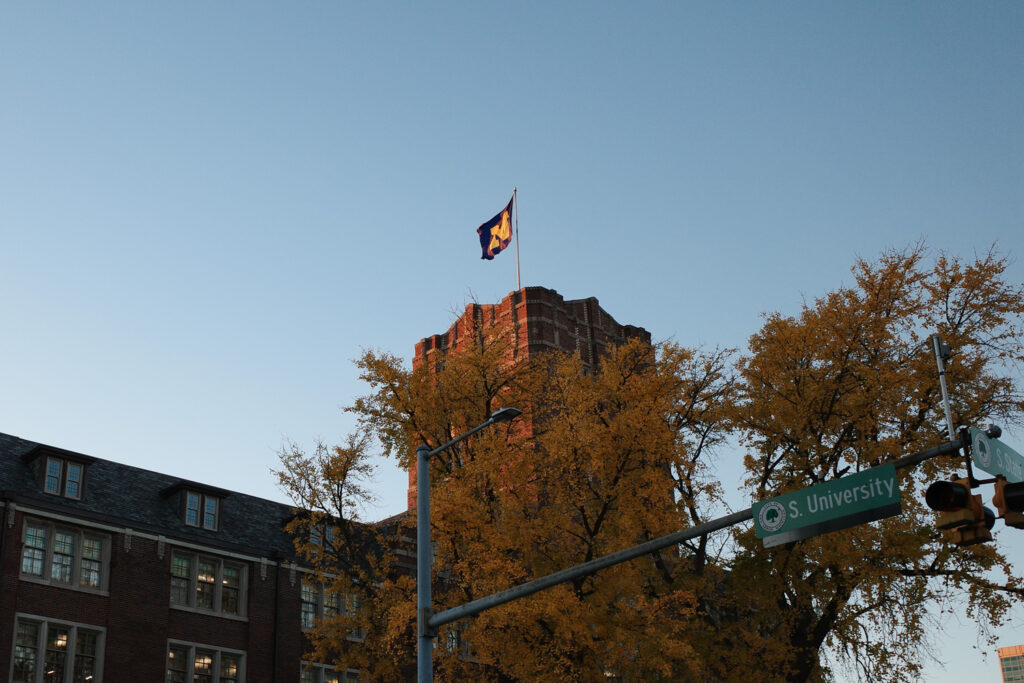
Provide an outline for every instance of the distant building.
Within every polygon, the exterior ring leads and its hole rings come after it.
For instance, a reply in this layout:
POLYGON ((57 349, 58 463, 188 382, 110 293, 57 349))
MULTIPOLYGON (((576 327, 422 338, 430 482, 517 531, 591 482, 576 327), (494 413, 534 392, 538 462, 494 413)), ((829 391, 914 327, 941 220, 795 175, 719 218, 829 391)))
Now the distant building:
MULTIPOLYGON (((416 344, 413 365, 414 369, 426 362, 438 362, 447 353, 460 350, 487 334, 507 335, 513 359, 530 357, 546 351, 557 350, 579 354, 586 370, 593 370, 601 357, 612 347, 635 337, 650 343, 650 333, 642 327, 620 324, 600 306, 594 297, 567 301, 554 290, 541 287, 527 287, 510 293, 499 304, 470 304, 446 332, 426 337, 416 344)), ((414 509, 416 498, 416 469, 414 464, 409 471, 408 510, 414 509)))
POLYGON ((303 666, 304 630, 325 609, 323 593, 304 585, 291 540, 281 528, 294 512, 286 505, 0 434, 0 674, 13 683, 337 683, 359 681, 359 672, 303 666))
POLYGON ((1002 676, 1003 683, 1024 683, 1024 645, 1017 645, 998 649, 998 654, 1002 676))

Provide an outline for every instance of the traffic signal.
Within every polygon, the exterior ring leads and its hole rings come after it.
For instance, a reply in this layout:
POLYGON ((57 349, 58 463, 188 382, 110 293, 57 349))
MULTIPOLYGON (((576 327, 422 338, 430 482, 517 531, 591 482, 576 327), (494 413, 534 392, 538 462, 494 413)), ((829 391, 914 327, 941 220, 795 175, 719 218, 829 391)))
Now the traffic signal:
POLYGON ((1024 528, 1024 482, 1010 483, 1000 474, 995 481, 995 494, 992 501, 1007 525, 1016 528, 1024 528))
POLYGON ((995 513, 982 505, 981 496, 971 494, 970 479, 955 479, 951 481, 942 481, 931 484, 928 488, 925 495, 927 505, 940 513, 936 525, 947 537, 959 546, 967 546, 992 540, 990 530, 994 525, 995 513))
POLYGON ((971 507, 970 483, 968 479, 956 479, 951 481, 942 481, 931 484, 928 488, 925 495, 927 505, 932 509, 940 512, 936 526, 943 530, 956 528, 970 524, 975 521, 975 514, 971 507))

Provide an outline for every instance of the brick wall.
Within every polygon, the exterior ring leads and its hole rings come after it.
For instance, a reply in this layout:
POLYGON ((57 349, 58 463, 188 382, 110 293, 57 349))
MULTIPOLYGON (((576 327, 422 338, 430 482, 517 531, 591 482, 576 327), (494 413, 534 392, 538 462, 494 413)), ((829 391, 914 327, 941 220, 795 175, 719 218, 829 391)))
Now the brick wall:
MULTIPOLYGON (((306 642, 300 628, 300 596, 302 572, 259 558, 246 558, 211 548, 187 547, 185 551, 234 561, 246 566, 245 619, 233 619, 170 606, 170 558, 175 542, 140 534, 103 530, 110 538, 107 595, 21 579, 20 573, 25 517, 48 523, 51 518, 22 507, 8 507, 1 511, 3 546, 0 567, 0 678, 10 680, 16 614, 22 614, 105 629, 103 681, 107 683, 159 682, 165 680, 168 639, 245 652, 246 681, 250 683, 272 682, 297 683, 306 642)), ((86 524, 76 527, 74 520, 63 519, 56 522, 67 528, 92 529, 86 524)))
MULTIPOLYGON (((566 301, 557 291, 542 287, 527 287, 510 293, 498 304, 470 304, 446 332, 426 337, 415 345, 413 367, 418 368, 424 363, 438 362, 446 353, 464 348, 478 339, 481 334, 495 333, 506 336, 512 341, 511 358, 528 357, 550 350, 578 353, 587 370, 593 370, 601 357, 613 347, 635 337, 650 344, 650 333, 642 327, 620 324, 602 308, 595 297, 566 301)), ((407 498, 408 510, 414 509, 416 504, 416 468, 414 463, 409 472, 407 498)))

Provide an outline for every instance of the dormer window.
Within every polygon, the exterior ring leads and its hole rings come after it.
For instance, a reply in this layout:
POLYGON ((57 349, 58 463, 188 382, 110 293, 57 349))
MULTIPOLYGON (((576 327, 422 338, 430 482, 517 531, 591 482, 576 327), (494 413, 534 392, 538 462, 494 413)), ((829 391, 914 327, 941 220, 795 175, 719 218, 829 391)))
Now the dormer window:
POLYGON ((44 486, 45 492, 79 500, 81 495, 84 468, 82 464, 55 457, 47 457, 46 462, 44 486))
POLYGON ((23 462, 35 473, 37 485, 47 494, 80 501, 85 497, 86 469, 95 459, 85 455, 46 445, 38 445, 22 457, 23 462))
POLYGON ((177 509, 179 517, 187 526, 210 531, 220 531, 223 521, 223 506, 225 500, 232 492, 196 482, 181 480, 161 491, 161 495, 167 499, 177 509))
POLYGON ((219 525, 220 501, 218 497, 198 491, 189 490, 185 491, 185 523, 189 525, 203 528, 209 530, 217 530, 219 525))

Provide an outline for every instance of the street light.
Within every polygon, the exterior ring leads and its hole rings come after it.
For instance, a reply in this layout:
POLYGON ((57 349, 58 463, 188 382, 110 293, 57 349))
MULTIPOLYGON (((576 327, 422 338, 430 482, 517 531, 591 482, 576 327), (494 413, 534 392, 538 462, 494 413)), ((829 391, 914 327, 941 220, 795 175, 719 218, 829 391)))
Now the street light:
POLYGON ((503 408, 496 411, 483 423, 450 441, 432 450, 425 444, 417 447, 417 613, 417 666, 419 683, 427 683, 432 681, 433 640, 436 635, 430 627, 429 622, 432 615, 431 570, 433 556, 430 534, 430 492, 429 459, 483 429, 497 423, 509 421, 523 413, 515 408, 503 408))

